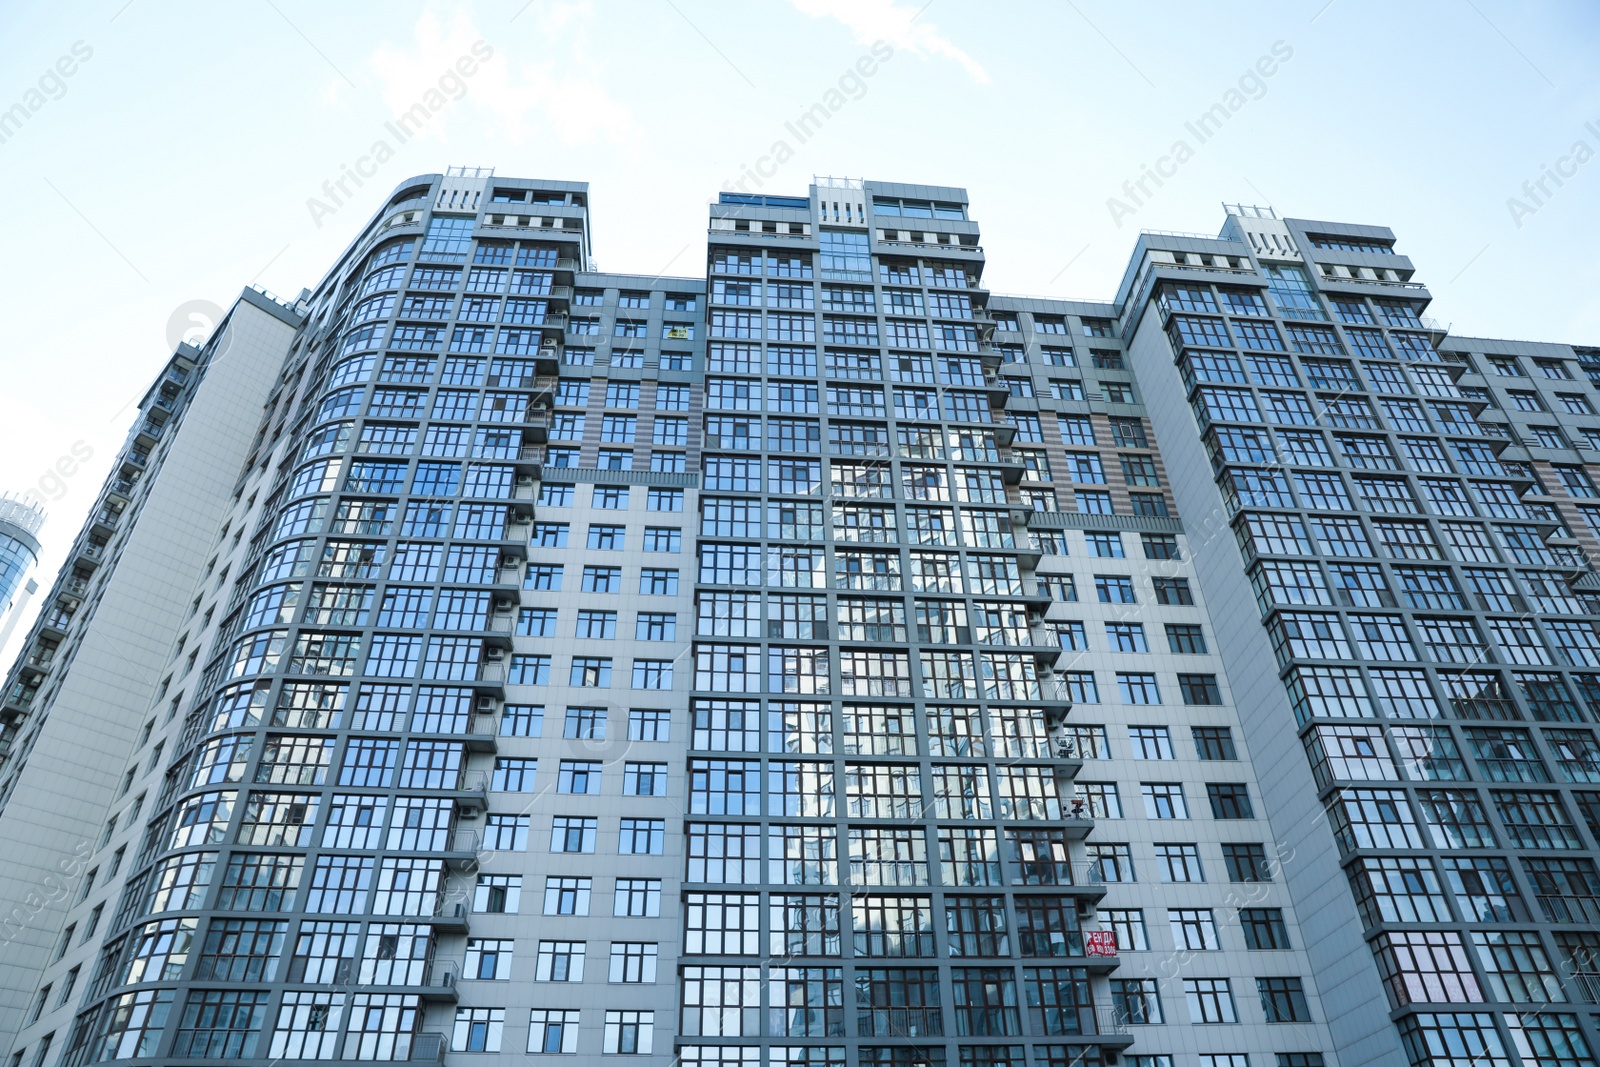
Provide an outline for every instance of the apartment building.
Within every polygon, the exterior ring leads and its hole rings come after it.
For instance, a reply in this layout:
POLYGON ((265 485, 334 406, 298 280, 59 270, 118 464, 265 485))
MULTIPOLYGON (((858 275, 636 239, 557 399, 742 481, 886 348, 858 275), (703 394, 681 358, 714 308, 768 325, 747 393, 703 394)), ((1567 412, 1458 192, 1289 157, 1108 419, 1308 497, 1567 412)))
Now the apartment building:
POLYGON ((1600 652, 1587 564, 1600 512, 1587 464, 1600 432, 1583 349, 1452 337, 1421 316, 1429 298, 1387 230, 1230 209, 1220 237, 1143 234, 1116 300, 1090 304, 989 294, 978 227, 961 188, 819 179, 803 197, 723 193, 709 211, 704 273, 684 279, 593 272, 587 185, 461 169, 402 182, 318 285, 289 302, 249 289, 203 347, 181 346, 159 378, 5 688, 0 777, 5 952, 0 1019, 12 1067, 144 1063, 646 1056, 710 1067, 1213 1067, 1593 1062, 1595 833, 1600 652))

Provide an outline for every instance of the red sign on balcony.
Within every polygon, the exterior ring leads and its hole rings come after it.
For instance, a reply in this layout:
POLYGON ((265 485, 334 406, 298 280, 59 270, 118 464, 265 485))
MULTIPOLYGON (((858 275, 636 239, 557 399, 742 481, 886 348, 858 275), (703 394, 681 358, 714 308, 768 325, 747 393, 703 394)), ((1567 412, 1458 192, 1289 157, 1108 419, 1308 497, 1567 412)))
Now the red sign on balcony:
POLYGON ((1117 949, 1114 931, 1091 931, 1085 933, 1086 954, 1090 956, 1117 956, 1117 949))

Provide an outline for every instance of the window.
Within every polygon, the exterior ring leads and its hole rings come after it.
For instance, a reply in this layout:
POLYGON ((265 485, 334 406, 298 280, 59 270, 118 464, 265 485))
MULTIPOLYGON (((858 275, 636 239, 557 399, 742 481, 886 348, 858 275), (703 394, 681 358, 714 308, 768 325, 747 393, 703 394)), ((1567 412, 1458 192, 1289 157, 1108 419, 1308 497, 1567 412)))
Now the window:
POLYGON ((681 552, 681 532, 680 528, 655 527, 646 527, 644 534, 644 552, 681 552))
POLYGON ((1143 796, 1146 817, 1152 819, 1185 819, 1190 818, 1181 783, 1141 783, 1141 791, 1143 796))
POLYGON ((1167 728, 1150 726, 1130 726, 1128 730, 1134 759, 1166 760, 1175 758, 1167 728))
POLYGON ((1126 623, 1106 622, 1105 626, 1110 649, 1114 651, 1144 653, 1149 651, 1142 624, 1138 623, 1126 623))
POLYGON ((617 879, 614 898, 613 915, 619 917, 660 917, 661 881, 654 879, 617 879))
POLYGON ((684 492, 680 489, 661 489, 652 487, 647 492, 647 510, 654 511, 680 512, 683 510, 684 492))
POLYGON ((678 594, 679 572, 674 569, 657 569, 648 568, 640 570, 640 595, 659 595, 674 596, 678 594))
POLYGON ((1178 674, 1177 679, 1180 692, 1186 705, 1221 705, 1223 701, 1215 675, 1203 674, 1178 674))
POLYGON ((1206 654, 1207 648, 1201 625, 1195 624, 1166 624, 1165 628, 1169 649, 1173 654, 1206 654))
POLYGON ((1187 578, 1158 578, 1151 579, 1153 590, 1157 604, 1170 605, 1192 605, 1194 602, 1187 578))
POLYGON ((505 875, 481 875, 474 887, 473 908, 474 912, 516 914, 520 906, 521 876, 505 875))
POLYGON ((1155 674, 1119 672, 1117 678, 1119 694, 1123 703, 1137 705, 1152 705, 1161 703, 1158 685, 1155 674))
POLYGON ((605 1016, 602 1050, 603 1054, 630 1055, 649 1055, 653 1049, 653 1029, 654 1011, 607 1010, 605 1016))
POLYGON ((582 982, 586 950, 585 942, 561 941, 540 941, 538 948, 534 981, 545 982, 582 982))
POLYGON ((559 765, 558 778, 558 793, 585 795, 598 795, 600 791, 602 765, 600 761, 572 760, 562 760, 559 765))
POLYGON ((1086 540, 1092 556, 1107 558, 1124 558, 1125 554, 1120 532, 1102 533, 1091 532, 1086 534, 1086 540))
POLYGON ((611 684, 612 662, 611 658, 591 657, 573 657, 570 667, 569 686, 580 687, 609 688, 611 684))
POLYGON ((1181 951, 1213 951, 1221 948, 1213 913, 1210 909, 1169 909, 1168 916, 1175 947, 1181 951))
POLYGON ((1173 882, 1203 882, 1204 878, 1197 845, 1184 843, 1154 845, 1158 870, 1162 881, 1173 882))
POLYGON ((635 659, 632 683, 635 689, 672 689, 672 661, 668 659, 635 659))
POLYGON ((1254 950, 1286 949, 1290 947, 1288 936, 1281 909, 1271 908, 1241 908, 1238 913, 1247 947, 1254 950))
POLYGON ((1141 541, 1146 559, 1165 560, 1176 560, 1182 558, 1175 535, 1165 534, 1141 534, 1141 541))
POLYGON ((613 942, 610 947, 608 980, 612 983, 648 984, 656 981, 658 946, 653 943, 631 942, 613 942))
POLYGON ((1273 881, 1263 846, 1258 844, 1223 843, 1222 848, 1225 865, 1228 871, 1230 882, 1268 882, 1273 881))
POLYGON ((489 815, 487 821, 483 841, 485 850, 526 851, 529 816, 505 815, 489 815))
POLYGON ((1192 1023, 1200 1024, 1237 1023, 1238 1019, 1228 979, 1187 979, 1183 982, 1186 1001, 1192 1023))
POLYGON ((560 1054, 577 1054, 580 1010, 568 1010, 532 1009, 530 1013, 530 1028, 526 1051, 531 1053, 560 1054))
POLYGON ((620 824, 619 843, 619 854, 628 855, 662 855, 664 852, 665 820, 641 819, 623 819, 620 824))
POLYGON ((1312 1018, 1303 991, 1303 983, 1300 978, 1284 977, 1280 978, 1257 978, 1256 983, 1266 1021, 1270 1023, 1293 1022, 1308 1022, 1312 1018))
POLYGON ((1230 761, 1238 758, 1231 734, 1231 729, 1227 727, 1191 727, 1198 758, 1202 760, 1217 760, 1230 761))
POLYGON ((665 796, 667 792, 667 765, 663 763, 636 763, 630 762, 625 764, 623 795, 632 796, 665 796))
POLYGON ((611 639, 616 636, 617 611, 579 610, 577 618, 576 638, 590 640, 611 639))
POLYGON ((1253 809, 1249 796, 1247 786, 1243 784, 1219 783, 1208 783, 1207 790, 1213 816, 1217 819, 1254 819, 1253 809))
POLYGON ((1104 603, 1136 603, 1136 598, 1133 588, 1131 576, 1094 575, 1094 579, 1098 602, 1104 603))
POLYGON ((468 938, 465 961, 465 977, 470 979, 489 980, 509 980, 514 947, 514 940, 491 940, 468 938))
POLYGON ((496 758, 492 780, 491 789, 495 791, 518 792, 530 792, 534 790, 536 759, 503 758, 496 758))
POLYGON ((549 851, 553 853, 593 853, 595 849, 597 830, 597 820, 593 818, 562 816, 556 816, 553 821, 549 851))

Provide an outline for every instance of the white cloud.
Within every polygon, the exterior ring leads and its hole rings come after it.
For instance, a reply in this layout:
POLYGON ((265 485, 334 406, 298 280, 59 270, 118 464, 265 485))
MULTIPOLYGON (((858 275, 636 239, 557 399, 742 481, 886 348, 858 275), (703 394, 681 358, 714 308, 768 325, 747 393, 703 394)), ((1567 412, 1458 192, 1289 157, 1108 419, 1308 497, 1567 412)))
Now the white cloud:
MULTIPOLYGON (((628 109, 605 92, 600 65, 586 59, 581 45, 582 25, 588 15, 587 3, 567 3, 533 9, 513 27, 492 37, 480 31, 470 17, 458 11, 446 28, 434 9, 426 10, 415 25, 411 49, 380 48, 368 62, 379 83, 384 106, 395 115, 409 110, 431 90, 438 90, 441 77, 455 76, 456 63, 464 56, 477 57, 483 48, 481 41, 493 50, 492 57, 478 62, 474 75, 459 79, 467 88, 460 102, 486 117, 508 141, 521 142, 530 132, 548 132, 567 143, 607 140, 626 142, 635 136, 635 124, 628 109), (516 63, 523 41, 538 41, 538 53, 561 56, 560 62, 516 63)), ((421 136, 441 136, 459 88, 445 92, 453 100, 425 125, 421 136)))
POLYGON ((944 36, 933 23, 919 16, 920 7, 889 0, 789 0, 796 9, 815 18, 833 18, 848 27, 859 44, 867 45, 883 39, 898 50, 907 50, 926 57, 943 57, 958 62, 975 82, 986 83, 990 80, 987 72, 975 59, 944 36))

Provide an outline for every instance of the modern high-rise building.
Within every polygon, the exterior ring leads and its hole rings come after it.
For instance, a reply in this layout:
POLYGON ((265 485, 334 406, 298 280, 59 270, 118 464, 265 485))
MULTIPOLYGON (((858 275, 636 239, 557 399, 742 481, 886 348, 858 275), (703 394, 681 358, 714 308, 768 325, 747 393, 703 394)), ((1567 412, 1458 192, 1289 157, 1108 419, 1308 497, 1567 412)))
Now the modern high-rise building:
POLYGON ((1600 983, 1600 577, 1600 493, 1591 482, 1600 350, 1453 337, 1422 316, 1430 297, 1388 230, 1229 208, 1220 236, 1144 234, 1114 301, 1067 302, 989 294, 978 230, 960 188, 819 179, 806 196, 723 193, 711 207, 703 277, 607 275, 591 270, 587 185, 456 170, 402 182, 318 286, 289 302, 249 289, 201 347, 180 346, 161 373, 6 685, 0 731, 0 1028, 9 1067, 419 1060, 641 1056, 691 1067, 1430 1067, 1593 1066, 1600 983))
POLYGON ((37 563, 39 548, 37 535, 45 520, 45 513, 39 504, 24 497, 6 493, 0 495, 0 619, 4 619, 37 563))

